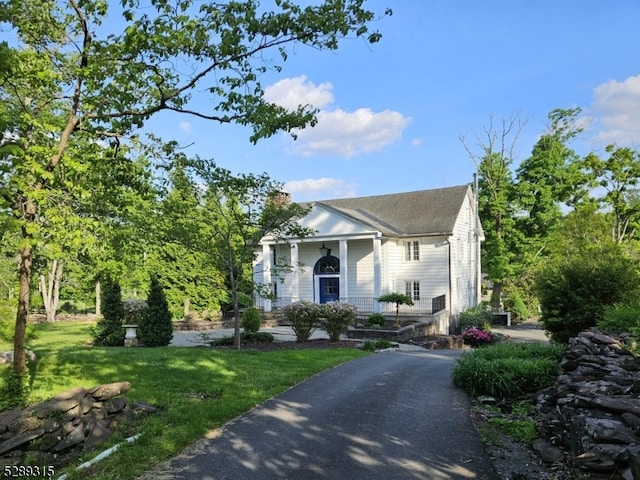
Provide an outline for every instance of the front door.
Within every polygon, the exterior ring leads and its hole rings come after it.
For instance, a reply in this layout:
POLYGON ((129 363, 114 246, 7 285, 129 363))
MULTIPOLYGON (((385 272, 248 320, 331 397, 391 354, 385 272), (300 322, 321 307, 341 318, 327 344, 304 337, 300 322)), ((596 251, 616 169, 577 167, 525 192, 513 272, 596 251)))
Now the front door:
POLYGON ((319 300, 321 304, 332 302, 337 302, 339 299, 339 277, 319 277, 319 300))

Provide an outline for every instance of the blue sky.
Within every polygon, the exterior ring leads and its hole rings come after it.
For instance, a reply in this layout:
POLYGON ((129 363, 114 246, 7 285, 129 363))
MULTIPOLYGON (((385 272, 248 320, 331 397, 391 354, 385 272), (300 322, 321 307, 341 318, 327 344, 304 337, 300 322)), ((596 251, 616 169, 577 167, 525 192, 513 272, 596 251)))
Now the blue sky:
POLYGON ((515 115, 527 122, 515 146, 516 163, 528 157, 535 142, 547 126, 547 115, 552 109, 581 107, 585 133, 571 145, 580 153, 601 152, 608 143, 637 147, 640 143, 640 3, 636 0, 564 0, 560 1, 510 0, 371 0, 367 7, 379 13, 391 6, 394 15, 380 19, 375 25, 383 35, 381 42, 370 46, 360 39, 345 40, 337 52, 322 52, 301 46, 295 47, 280 74, 271 73, 261 79, 270 100, 284 105, 311 104, 320 109, 317 127, 300 132, 296 143, 283 133, 252 146, 247 128, 214 124, 189 117, 162 115, 151 122, 154 132, 188 146, 186 153, 209 158, 234 172, 267 173, 274 179, 284 182, 294 201, 383 194, 457 185, 470 182, 476 167, 459 138, 464 135, 467 145, 473 149, 492 115, 495 121, 515 115))

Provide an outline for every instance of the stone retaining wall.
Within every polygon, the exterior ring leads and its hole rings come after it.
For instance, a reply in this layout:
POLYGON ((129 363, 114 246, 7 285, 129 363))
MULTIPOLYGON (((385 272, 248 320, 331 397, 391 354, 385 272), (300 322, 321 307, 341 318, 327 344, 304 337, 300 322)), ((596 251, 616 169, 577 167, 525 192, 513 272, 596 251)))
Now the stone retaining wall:
POLYGON ((47 465, 62 466, 80 455, 92 450, 110 438, 114 425, 131 418, 138 412, 149 412, 156 411, 155 407, 141 403, 131 404, 126 398, 121 396, 132 388, 128 381, 96 386, 87 390, 80 387, 61 393, 46 401, 32 405, 22 410, 9 410, 0 413, 0 471, 4 471, 5 465, 25 465, 26 454, 35 455, 39 465, 47 465))
POLYGON ((559 376, 554 386, 543 391, 538 397, 539 427, 544 439, 565 451, 573 466, 589 474, 591 478, 619 478, 640 480, 640 360, 624 350, 625 337, 608 335, 593 329, 584 332, 570 341, 561 363, 564 374, 559 376))

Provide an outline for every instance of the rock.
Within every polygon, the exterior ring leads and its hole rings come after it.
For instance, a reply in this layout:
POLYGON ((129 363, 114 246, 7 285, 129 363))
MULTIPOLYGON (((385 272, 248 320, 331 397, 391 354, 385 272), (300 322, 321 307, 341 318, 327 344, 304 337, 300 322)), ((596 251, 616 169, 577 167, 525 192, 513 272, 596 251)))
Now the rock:
POLYGON ((32 405, 23 410, 11 410, 0 413, 0 465, 16 465, 25 464, 26 456, 38 459, 48 459, 42 463, 53 465, 62 465, 97 447, 112 435, 108 425, 126 422, 138 412, 150 413, 155 410, 151 405, 138 403, 135 412, 128 400, 120 395, 130 390, 131 386, 129 382, 118 382, 94 387, 88 390, 80 387, 63 392, 46 401, 32 405))
POLYGON ((532 444, 533 449, 544 463, 551 464, 561 462, 564 458, 564 451, 561 449, 550 444, 543 439, 536 439, 532 444))
POLYGON ((110 398, 124 394, 131 390, 131 384, 128 382, 119 382, 115 383, 107 384, 90 389, 89 392, 95 400, 101 401, 110 399, 110 398))
MULTIPOLYGON (((571 464, 585 472, 589 478, 630 478, 640 480, 640 426, 640 361, 624 350, 625 337, 606 334, 595 329, 591 329, 570 340, 561 362, 564 373, 558 377, 554 386, 543 391, 537 397, 537 409, 539 416, 540 433, 547 442, 561 448, 571 459, 571 464)), ((538 442, 536 451, 542 452, 545 446, 542 442, 538 442)))

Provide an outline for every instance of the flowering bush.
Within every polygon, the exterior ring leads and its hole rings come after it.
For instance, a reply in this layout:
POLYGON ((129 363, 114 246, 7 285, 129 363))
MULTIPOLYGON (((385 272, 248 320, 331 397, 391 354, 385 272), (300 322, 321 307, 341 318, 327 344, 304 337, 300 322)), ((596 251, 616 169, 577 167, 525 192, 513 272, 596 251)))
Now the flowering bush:
POLYGON ((290 323, 296 337, 296 341, 301 342, 308 341, 312 333, 319 325, 319 318, 321 315, 320 306, 314 303, 306 301, 301 301, 287 305, 282 308, 282 312, 290 323))
POLYGON ((465 344, 475 347, 487 345, 493 343, 494 337, 492 333, 476 327, 472 326, 467 326, 462 333, 463 340, 465 344))
POLYGON ((320 312, 322 317, 324 317, 323 326, 332 341, 336 341, 340 339, 340 334, 344 332, 348 325, 354 323, 356 319, 356 314, 357 308, 354 306, 349 304, 336 302, 331 302, 320 306, 320 312))

